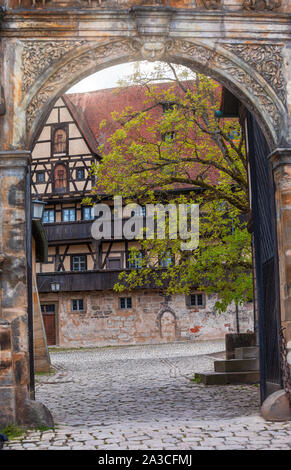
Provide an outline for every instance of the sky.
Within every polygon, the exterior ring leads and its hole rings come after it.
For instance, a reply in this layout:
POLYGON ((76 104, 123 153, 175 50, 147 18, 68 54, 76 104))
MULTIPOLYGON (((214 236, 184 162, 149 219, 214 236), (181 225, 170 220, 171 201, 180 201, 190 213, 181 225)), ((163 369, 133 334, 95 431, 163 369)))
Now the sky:
MULTIPOLYGON (((94 91, 100 89, 113 88, 118 86, 118 81, 125 79, 129 75, 134 72, 135 68, 138 64, 141 72, 146 72, 148 73, 154 70, 154 67, 160 63, 154 62, 150 62, 145 61, 141 62, 126 63, 114 66, 104 69, 96 73, 91 75, 84 79, 79 82, 67 91, 67 93, 78 93, 94 91)), ((182 70, 187 68, 181 67, 182 70)))

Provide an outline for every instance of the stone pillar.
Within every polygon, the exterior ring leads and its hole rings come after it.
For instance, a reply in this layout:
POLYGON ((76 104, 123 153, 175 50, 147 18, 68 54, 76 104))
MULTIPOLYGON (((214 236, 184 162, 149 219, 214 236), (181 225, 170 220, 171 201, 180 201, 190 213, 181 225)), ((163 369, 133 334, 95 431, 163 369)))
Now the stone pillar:
POLYGON ((277 229, 278 251, 279 267, 280 291, 281 320, 282 326, 286 328, 285 333, 286 342, 291 342, 291 148, 278 148, 271 154, 269 158, 272 164, 275 186, 275 197, 276 207, 277 229))
POLYGON ((53 426, 53 422, 49 411, 41 404, 29 399, 30 373, 28 334, 28 306, 26 260, 26 210, 25 197, 27 170, 30 159, 30 152, 24 151, 0 151, 0 196, 1 200, 0 213, 0 240, 1 284, 0 329, 0 351, 1 355, 0 376, 0 427, 13 423, 32 426, 45 425, 53 426))

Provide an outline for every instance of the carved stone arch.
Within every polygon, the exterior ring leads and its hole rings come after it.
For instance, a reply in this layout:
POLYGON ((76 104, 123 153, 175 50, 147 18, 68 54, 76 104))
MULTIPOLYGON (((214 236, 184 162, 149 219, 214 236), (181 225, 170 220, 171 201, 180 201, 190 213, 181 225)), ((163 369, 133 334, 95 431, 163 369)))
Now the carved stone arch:
POLYGON ((164 314, 169 313, 173 316, 175 328, 175 340, 179 338, 180 332, 179 328, 178 327, 177 317, 175 312, 171 307, 167 305, 163 305, 163 306, 160 310, 157 316, 156 323, 157 321, 157 327, 159 331, 160 337, 163 338, 162 325, 162 319, 164 315, 164 314))
POLYGON ((256 117, 272 149, 278 146, 287 127, 287 115, 285 99, 286 93, 282 72, 283 62, 280 45, 260 44, 224 44, 219 45, 214 42, 178 39, 137 37, 133 39, 128 38, 105 42, 75 41, 61 41, 61 48, 56 41, 41 42, 33 41, 24 42, 23 48, 22 79, 22 106, 26 116, 27 145, 30 145, 44 115, 49 111, 56 100, 71 86, 90 74, 113 65, 140 60, 153 60, 168 61, 185 65, 196 71, 207 74, 221 83, 237 96, 256 117), (39 46, 38 61, 30 70, 32 50, 34 54, 39 46))
POLYGON ((170 60, 185 65, 194 70, 208 75, 222 84, 236 96, 256 118, 271 148, 275 148, 280 144, 288 126, 287 118, 286 93, 286 88, 283 76, 283 58, 281 54, 281 46, 265 44, 249 44, 245 45, 237 44, 227 44, 219 45, 207 42, 193 42, 176 40, 170 52, 170 60))

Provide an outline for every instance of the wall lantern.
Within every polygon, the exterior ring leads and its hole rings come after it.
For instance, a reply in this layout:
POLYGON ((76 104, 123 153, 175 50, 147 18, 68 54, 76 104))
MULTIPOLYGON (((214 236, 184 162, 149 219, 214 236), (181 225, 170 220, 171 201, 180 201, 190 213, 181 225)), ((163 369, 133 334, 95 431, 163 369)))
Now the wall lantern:
POLYGON ((52 282, 51 285, 51 291, 55 292, 59 292, 60 290, 60 283, 58 282, 52 282))
POLYGON ((32 220, 42 220, 43 213, 44 207, 46 204, 46 202, 35 199, 36 200, 32 200, 32 220))

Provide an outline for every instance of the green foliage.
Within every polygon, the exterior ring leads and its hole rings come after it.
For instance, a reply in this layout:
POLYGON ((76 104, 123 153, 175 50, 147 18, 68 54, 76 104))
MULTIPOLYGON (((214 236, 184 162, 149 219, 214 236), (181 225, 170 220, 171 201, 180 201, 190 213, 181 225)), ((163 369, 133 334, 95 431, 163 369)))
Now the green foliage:
MULTIPOLYGON (((128 202, 137 202, 141 204, 173 203, 200 204, 200 232, 199 247, 191 251, 181 251, 181 239, 171 239, 168 230, 165 239, 145 239, 140 241, 140 248, 132 248, 130 255, 130 262, 138 261, 137 269, 122 273, 115 290, 119 292, 145 286, 153 282, 167 293, 188 293, 193 286, 208 293, 219 293, 216 309, 223 312, 232 301, 238 304, 252 299, 252 268, 251 243, 245 220, 249 209, 247 169, 243 132, 237 119, 219 119, 214 112, 220 108, 220 87, 206 76, 197 75, 194 80, 186 81, 185 69, 179 72, 170 63, 166 67, 159 67, 155 77, 143 77, 137 71, 128 83, 143 85, 145 90, 144 108, 140 110, 127 107, 120 113, 113 113, 112 118, 117 128, 108 139, 108 145, 99 148, 103 161, 93 169, 99 183, 93 191, 98 201, 98 194, 121 195, 128 202), (174 77, 173 84, 157 88, 155 81, 168 76, 169 69, 174 77), (175 261, 165 269, 161 269, 161 261, 170 253, 175 261), (189 189, 182 194, 178 191, 183 188, 189 189), (144 256, 140 260, 140 251, 144 256)), ((103 132, 107 124, 102 122, 103 132)))
POLYGON ((28 430, 32 431, 37 431, 44 432, 54 428, 43 425, 33 428, 29 429, 25 427, 22 427, 18 425, 14 424, 8 424, 8 425, 1 429, 0 428, 0 433, 1 433, 7 436, 9 440, 14 439, 20 438, 26 434, 28 430))
POLYGON ((0 428, 0 433, 1 433, 7 436, 9 440, 17 438, 21 436, 25 433, 25 430, 21 427, 17 425, 13 424, 8 424, 8 425, 1 429, 0 428))
POLYGON ((202 380, 200 374, 196 374, 195 372, 193 379, 191 379, 191 381, 197 384, 203 383, 202 382, 202 380))

